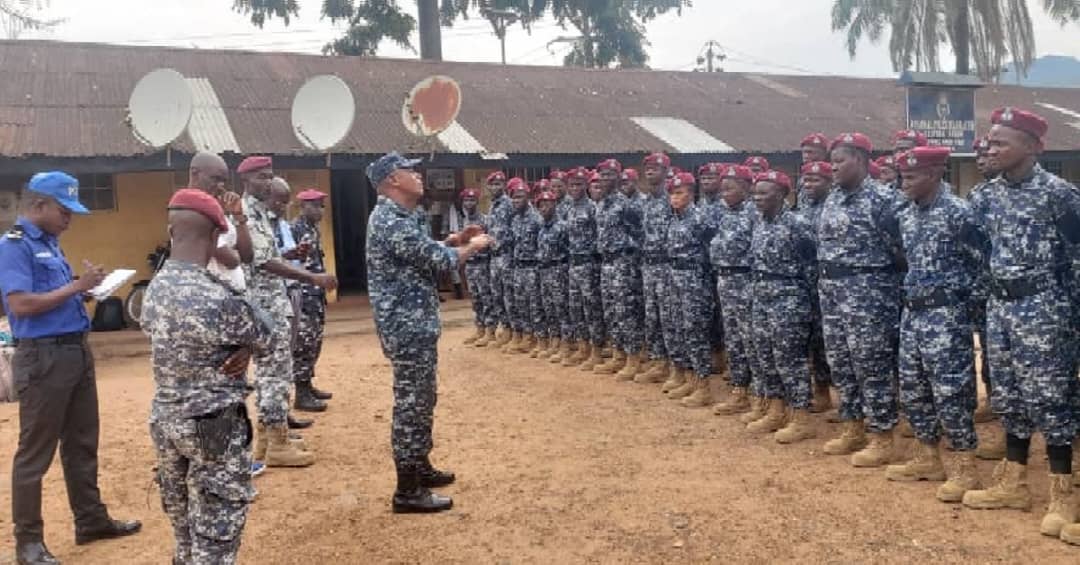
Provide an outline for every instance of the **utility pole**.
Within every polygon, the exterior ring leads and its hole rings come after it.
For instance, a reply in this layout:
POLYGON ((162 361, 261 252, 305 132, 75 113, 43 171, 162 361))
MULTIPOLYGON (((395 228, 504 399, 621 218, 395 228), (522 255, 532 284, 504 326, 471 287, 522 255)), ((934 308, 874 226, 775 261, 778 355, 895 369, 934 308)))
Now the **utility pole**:
POLYGON ((501 61, 504 66, 506 63, 506 32, 508 26, 518 21, 519 17, 517 13, 507 10, 485 10, 482 14, 490 20, 494 28, 495 32, 501 43, 501 61))
POLYGON ((710 73, 715 72, 723 72, 723 69, 719 67, 714 67, 714 59, 719 65, 727 58, 718 42, 714 40, 709 40, 703 47, 703 54, 699 55, 697 59, 697 65, 706 64, 705 70, 710 73))
POLYGON ((438 61, 442 61, 440 16, 438 6, 438 0, 418 0, 418 24, 420 39, 421 59, 438 61))

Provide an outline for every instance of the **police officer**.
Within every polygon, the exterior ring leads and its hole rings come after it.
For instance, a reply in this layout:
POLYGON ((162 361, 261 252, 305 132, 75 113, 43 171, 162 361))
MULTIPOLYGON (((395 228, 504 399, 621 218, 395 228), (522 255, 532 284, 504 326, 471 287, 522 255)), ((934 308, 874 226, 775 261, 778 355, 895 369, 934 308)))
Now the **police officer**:
MULTIPOLYGON (((505 193, 506 185, 506 175, 501 171, 495 171, 488 175, 485 182, 491 201, 487 230, 494 240, 491 252, 492 258, 490 262, 490 279, 492 283, 492 305, 504 333, 495 341, 488 345, 502 348, 510 344, 514 335, 511 326, 511 315, 513 307, 512 260, 512 246, 511 227, 512 205, 505 193)), ((519 337, 514 346, 521 344, 519 337)))
POLYGON ((639 174, 635 169, 628 168, 620 172, 618 190, 633 203, 642 198, 642 194, 638 192, 639 174))
POLYGON ((220 156, 206 151, 200 151, 193 156, 189 166, 189 183, 191 188, 197 188, 206 192, 217 199, 225 211, 229 229, 219 236, 218 248, 211 259, 208 268, 236 289, 241 291, 247 289, 241 262, 250 262, 252 256, 251 241, 246 221, 241 222, 236 218, 243 218, 242 198, 239 194, 225 189, 230 174, 226 163, 220 156))
POLYGON ((1037 162, 1048 126, 1042 116, 1007 106, 992 112, 988 156, 1000 175, 972 196, 971 203, 976 219, 990 238, 991 297, 988 304, 988 341, 993 387, 991 402, 1006 431, 1006 457, 994 472, 995 482, 989 489, 965 492, 962 502, 970 508, 1029 508, 1032 502, 1026 479, 1031 436, 1037 430, 1045 438, 1050 474, 1050 505, 1039 530, 1044 534, 1080 544, 1080 526, 1066 527, 1077 519, 1077 507, 1072 492, 1072 445, 1078 430, 1076 407, 1079 382, 1074 365, 1075 315, 1070 295, 1071 269, 1080 245, 1080 190, 1045 170, 1037 162))
POLYGON ((973 342, 971 338, 970 289, 975 285, 983 263, 985 245, 967 204, 944 189, 942 180, 950 153, 949 148, 923 146, 901 153, 897 158, 897 166, 901 172, 904 193, 912 202, 899 211, 899 226, 908 267, 904 279, 904 304, 900 329, 899 374, 900 401, 918 440, 914 457, 905 464, 888 466, 885 477, 893 481, 949 480, 937 490, 937 498, 945 502, 960 502, 966 491, 980 486, 975 471, 973 451, 976 445, 973 411, 976 403, 973 342), (942 429, 955 453, 947 473, 938 449, 942 429))
POLYGON ((893 155, 883 155, 874 161, 879 171, 877 179, 882 184, 886 186, 897 190, 901 190, 901 183, 896 162, 896 157, 893 155))
POLYGON ((563 366, 582 366, 582 370, 590 370, 601 362, 600 351, 606 337, 601 296, 600 265, 597 243, 596 206, 587 193, 590 174, 583 166, 569 172, 568 195, 572 202, 566 213, 567 238, 570 264, 568 302, 569 314, 574 330, 576 353, 563 361, 563 366))
MULTIPOLYGON (((325 401, 332 398, 332 393, 314 387, 315 368, 322 350, 327 301, 325 288, 314 285, 298 283, 299 302, 296 339, 293 345, 293 371, 298 405, 304 397, 308 405, 315 404, 312 400, 325 401)), ((297 194, 300 205, 300 214, 289 227, 295 242, 305 250, 301 263, 304 270, 310 273, 321 274, 326 273, 320 226, 327 194, 313 189, 306 189, 297 194)))
POLYGON ((211 246, 228 226, 222 209, 214 198, 197 189, 181 189, 169 201, 170 258, 148 286, 144 300, 141 327, 150 339, 155 388, 150 417, 150 432, 157 456, 157 476, 163 508, 172 525, 175 541, 173 563, 235 563, 253 491, 250 469, 252 429, 244 401, 247 395, 246 370, 252 352, 269 350, 275 335, 268 318, 243 298, 242 294, 207 270, 211 246))
POLYGON ((60 171, 34 174, 22 195, 23 213, 0 241, 0 290, 16 344, 12 365, 13 380, 19 403, 19 441, 12 465, 11 488, 16 560, 20 564, 44 564, 59 563, 45 545, 41 511, 42 479, 52 463, 58 442, 69 502, 75 521, 75 542, 80 545, 98 540, 135 534, 141 527, 140 522, 112 520, 101 500, 97 482, 99 419, 93 355, 86 340, 90 322, 83 304, 91 290, 105 278, 102 268, 84 261, 85 273, 76 281, 57 239, 70 225, 72 214, 90 213, 78 200, 78 180, 60 171))
MULTIPOLYGON (((649 365, 642 368, 644 373, 639 381, 646 383, 661 382, 670 373, 669 360, 674 361, 674 356, 667 350, 666 343, 685 344, 684 336, 680 336, 670 309, 671 305, 669 298, 672 291, 671 271, 669 267, 669 248, 667 244, 668 229, 673 217, 672 208, 666 188, 665 172, 671 161, 665 153, 655 153, 647 156, 643 162, 646 173, 646 184, 650 190, 641 202, 643 236, 641 244, 641 272, 644 308, 644 330, 649 365)), ((620 378, 634 378, 635 367, 630 366, 619 374, 620 378)), ((693 196, 693 182, 686 188, 693 196)), ((684 364, 682 369, 689 369, 689 365, 684 364)))
POLYGON ((530 201, 531 194, 528 186, 522 178, 515 177, 506 183, 512 206, 511 233, 513 255, 513 292, 514 304, 511 319, 516 338, 520 335, 521 339, 507 347, 507 353, 529 353, 546 339, 540 293, 539 264, 537 237, 542 220, 530 201))
POLYGON ((557 219, 561 221, 566 219, 567 212, 572 205, 572 200, 567 193, 567 181, 569 177, 568 172, 557 169, 553 169, 549 175, 549 187, 551 191, 555 193, 557 198, 556 213, 557 219))
MULTIPOLYGON (((811 332, 809 344, 810 367, 814 388, 813 392, 814 396, 811 412, 818 413, 828 411, 832 406, 830 390, 832 381, 825 351, 818 285, 817 261, 814 257, 815 265, 810 275, 811 279, 810 295, 811 303, 811 332)), ((816 227, 826 198, 832 186, 832 167, 830 163, 821 161, 811 161, 803 164, 800 178, 799 211, 810 225, 816 242, 817 231, 816 227)))
MULTIPOLYGON (((721 182, 720 173, 725 167, 724 163, 710 162, 700 167, 698 171, 699 197, 698 208, 700 212, 715 228, 724 212, 725 208, 720 194, 721 182)), ((728 357, 726 351, 723 347, 723 323, 719 297, 717 293, 717 278, 711 267, 711 262, 709 266, 710 287, 712 295, 713 315, 710 325, 710 341, 713 354, 713 372, 722 374, 725 380, 730 380, 730 373, 728 369, 728 357)))
POLYGON ((897 275, 897 255, 900 245, 896 213, 896 194, 868 177, 872 143, 862 133, 844 133, 833 140, 831 152, 835 187, 827 196, 817 227, 818 236, 819 286, 826 349, 833 378, 840 392, 840 416, 846 423, 841 436, 824 444, 824 451, 829 454, 852 454, 851 463, 857 467, 879 467, 891 462, 893 455, 893 430, 898 420, 895 376, 899 313, 899 279, 897 275), (865 428, 871 431, 870 443, 866 441, 865 428))
POLYGON ((540 299, 543 309, 543 320, 544 332, 548 339, 548 347, 542 351, 538 351, 535 357, 549 360, 553 363, 559 363, 571 355, 570 344, 574 334, 567 307, 568 293, 568 241, 566 224, 559 220, 557 209, 559 197, 554 191, 548 190, 540 193, 537 200, 538 211, 542 218, 542 223, 537 234, 537 248, 540 277, 540 299))
POLYGON ((811 379, 806 356, 806 345, 810 336, 812 306, 810 296, 811 272, 816 267, 814 242, 811 225, 804 216, 789 209, 785 200, 791 189, 791 179, 784 173, 770 170, 755 176, 753 199, 760 216, 753 230, 750 250, 753 270, 752 303, 753 332, 752 347, 755 370, 761 374, 769 409, 763 417, 748 424, 747 431, 759 433, 775 432, 774 439, 781 444, 793 443, 814 437, 809 415, 811 404, 811 379))
POLYGON ((764 156, 750 156, 744 161, 743 165, 749 168, 754 175, 770 170, 770 163, 764 156))
POLYGON ((452 234, 444 244, 427 237, 413 219, 413 210, 423 196, 423 187, 418 174, 411 170, 420 161, 406 159, 395 152, 383 156, 367 167, 366 174, 379 196, 368 222, 366 251, 368 286, 376 330, 384 353, 391 363, 394 375, 394 403, 391 439, 398 483, 391 503, 395 513, 434 512, 450 509, 453 500, 430 492, 429 488, 450 485, 455 479, 453 474, 437 470, 430 462, 431 434, 436 397, 437 342, 440 335, 439 307, 433 280, 434 272, 455 270, 460 263, 492 244, 492 237, 479 233, 479 227, 469 226, 459 234, 452 234), (455 249, 446 244, 462 246, 455 249))
MULTIPOLYGON (((803 165, 815 162, 829 162, 829 149, 830 141, 828 137, 818 131, 807 135, 801 140, 800 145, 801 161, 803 165)), ((803 208, 806 194, 802 187, 802 179, 800 175, 799 183, 797 187, 798 193, 796 197, 797 203, 797 208, 803 208)))
MULTIPOLYGON (((492 305, 492 295, 490 273, 490 254, 485 250, 470 257, 465 266, 465 273, 471 297, 477 333, 465 340, 465 344, 483 347, 496 340, 498 321, 492 305)), ((477 189, 468 188, 461 191, 459 196, 462 208, 462 218, 464 225, 476 225, 487 230, 488 216, 480 212, 478 205, 480 194, 477 189)))

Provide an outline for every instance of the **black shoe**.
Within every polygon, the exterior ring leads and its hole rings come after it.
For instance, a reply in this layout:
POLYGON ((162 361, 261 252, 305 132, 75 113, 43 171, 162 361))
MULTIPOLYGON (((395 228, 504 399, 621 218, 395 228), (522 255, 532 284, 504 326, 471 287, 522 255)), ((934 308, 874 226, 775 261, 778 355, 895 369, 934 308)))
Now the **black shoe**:
POLYGON ((333 393, 321 390, 317 388, 313 385, 311 385, 311 392, 317 399, 322 400, 329 400, 333 398, 333 393))
POLYGON ((43 542, 16 543, 16 544, 16 563, 19 565, 59 565, 60 561, 51 554, 43 542))
POLYGON ((107 522, 99 526, 81 531, 77 529, 75 538, 77 545, 82 545, 96 541, 128 536, 138 533, 141 529, 142 525, 138 520, 126 521, 108 519, 107 522))
POLYGON ((313 425, 314 421, 310 419, 299 419, 295 418, 290 414, 287 418, 288 429, 305 429, 310 427, 313 425))
POLYGON ((296 391, 294 409, 305 412, 322 412, 326 410, 327 406, 325 402, 315 397, 311 389, 310 383, 306 383, 296 382, 296 391))
POLYGON ((397 488, 393 496, 392 505, 393 513, 399 514, 406 513, 432 513, 444 511, 451 509, 453 505, 452 499, 432 492, 427 488, 421 485, 419 473, 413 472, 399 472, 397 488))
POLYGON ((455 474, 451 472, 438 470, 428 463, 419 471, 420 486, 428 488, 435 488, 447 486, 454 483, 456 479, 455 474))

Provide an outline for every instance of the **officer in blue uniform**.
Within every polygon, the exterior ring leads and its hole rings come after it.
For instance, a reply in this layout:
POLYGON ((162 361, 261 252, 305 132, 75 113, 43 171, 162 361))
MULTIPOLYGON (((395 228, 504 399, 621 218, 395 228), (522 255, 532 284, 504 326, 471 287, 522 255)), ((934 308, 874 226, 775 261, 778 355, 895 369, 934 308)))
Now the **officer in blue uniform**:
POLYGON ((86 273, 76 281, 58 242, 58 236, 69 228, 72 214, 88 214, 88 210, 78 201, 78 180, 60 171, 34 174, 23 194, 24 212, 11 230, 0 239, 0 290, 17 345, 11 366, 19 399, 19 441, 12 467, 12 511, 18 564, 58 564, 45 545, 41 509, 42 478, 48 470, 59 442, 69 502, 75 519, 76 544, 134 534, 142 528, 140 522, 111 520, 101 499, 97 483, 99 420, 94 361, 87 340, 90 322, 83 304, 85 294, 104 279, 103 268, 84 262, 86 273))

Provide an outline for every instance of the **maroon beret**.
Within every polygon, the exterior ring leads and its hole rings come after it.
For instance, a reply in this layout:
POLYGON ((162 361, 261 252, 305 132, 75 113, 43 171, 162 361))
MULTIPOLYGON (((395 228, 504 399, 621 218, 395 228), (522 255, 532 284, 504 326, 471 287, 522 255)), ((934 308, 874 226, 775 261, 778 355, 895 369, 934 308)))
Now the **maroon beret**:
POLYGON ((769 170, 758 173, 754 178, 754 182, 772 182, 790 191, 792 187, 792 183, 790 177, 782 171, 769 170))
POLYGON ((692 173, 686 172, 678 172, 675 176, 668 180, 666 188, 668 192, 670 192, 677 188, 686 187, 692 189, 695 183, 695 179, 692 173))
POLYGON ((906 129, 908 130, 899 130, 894 133, 891 139, 893 144, 901 140, 906 140, 913 141, 915 145, 919 147, 928 145, 928 140, 926 135, 915 130, 906 129))
POLYGON ((625 169, 621 175, 621 180, 628 181, 635 181, 639 180, 638 172, 634 169, 625 169))
POLYGON ((748 182, 753 182, 754 173, 751 171, 749 167, 742 165, 728 165, 721 170, 721 178, 732 178, 744 180, 748 182))
POLYGON ((1002 125, 1025 132, 1040 140, 1048 132, 1048 124, 1046 120, 1037 114, 1027 111, 1010 107, 1003 107, 994 110, 991 115, 991 123, 997 125, 1002 125))
POLYGON ((197 212, 210 219, 219 230, 228 232, 228 224, 225 218, 224 212, 218 200, 202 190, 194 188, 184 188, 177 191, 170 200, 167 207, 168 210, 188 210, 197 212))
POLYGON ((298 200, 303 201, 312 201, 321 200, 327 197, 327 194, 317 190, 313 189, 307 189, 300 192, 297 196, 298 200))
POLYGON ((664 167, 670 167, 670 160, 669 156, 661 152, 655 152, 646 156, 643 161, 643 166, 656 165, 664 167))
POLYGON ((242 161, 237 168, 237 172, 241 174, 265 168, 272 167, 272 158, 268 156, 249 156, 242 161))
POLYGON ((725 165, 721 163, 713 162, 709 162, 699 167, 698 172, 699 176, 706 174, 719 175, 725 165))
POLYGON ((599 171, 611 170, 618 173, 622 171, 622 165, 618 160, 614 159, 607 159, 602 161, 596 166, 596 170, 599 171))
POLYGON ((973 144, 973 150, 977 153, 986 153, 989 149, 989 141, 988 137, 984 136, 976 139, 973 144))
POLYGON ((506 188, 507 192, 512 195, 519 191, 528 194, 530 191, 528 184, 522 179, 518 177, 513 177, 508 182, 506 188))
POLYGON ((832 167, 830 163, 819 161, 809 162, 802 165, 800 172, 802 176, 811 175, 816 175, 831 178, 833 174, 832 167))
POLYGON ((897 171, 896 163, 893 155, 885 155, 873 161, 880 168, 889 168, 897 171))
POLYGON ((470 198, 479 198, 479 191, 474 188, 465 188, 459 194, 460 199, 470 198))
POLYGON ((497 181, 502 181, 506 182, 507 178, 504 172, 500 171, 494 171, 488 174, 485 180, 485 183, 491 183, 497 181))
POLYGON ((811 133, 804 137, 800 143, 800 147, 808 146, 817 147, 827 150, 829 149, 829 139, 822 133, 811 133))
POLYGON ((868 174, 872 180, 880 180, 881 174, 881 169, 879 165, 874 161, 870 161, 868 165, 868 174))
POLYGON ((568 177, 568 173, 562 170, 554 169, 549 175, 549 180, 556 180, 565 181, 568 177))
POLYGON ((934 146, 925 146, 923 147, 916 147, 900 154, 897 158, 896 163, 899 171, 910 171, 937 166, 944 166, 948 161, 951 151, 948 147, 934 146))
POLYGON ((758 166, 766 171, 770 169, 770 165, 768 161, 765 157, 761 156, 751 156, 744 161, 743 165, 749 167, 758 166))
POLYGON ((558 200, 558 195, 553 191, 549 190, 541 191, 537 198, 537 202, 546 201, 551 201, 553 202, 558 200))
POLYGON ((873 145, 869 138, 864 134, 856 132, 850 133, 842 133, 833 140, 830 147, 830 151, 840 146, 849 146, 860 149, 869 153, 873 151, 873 145))

